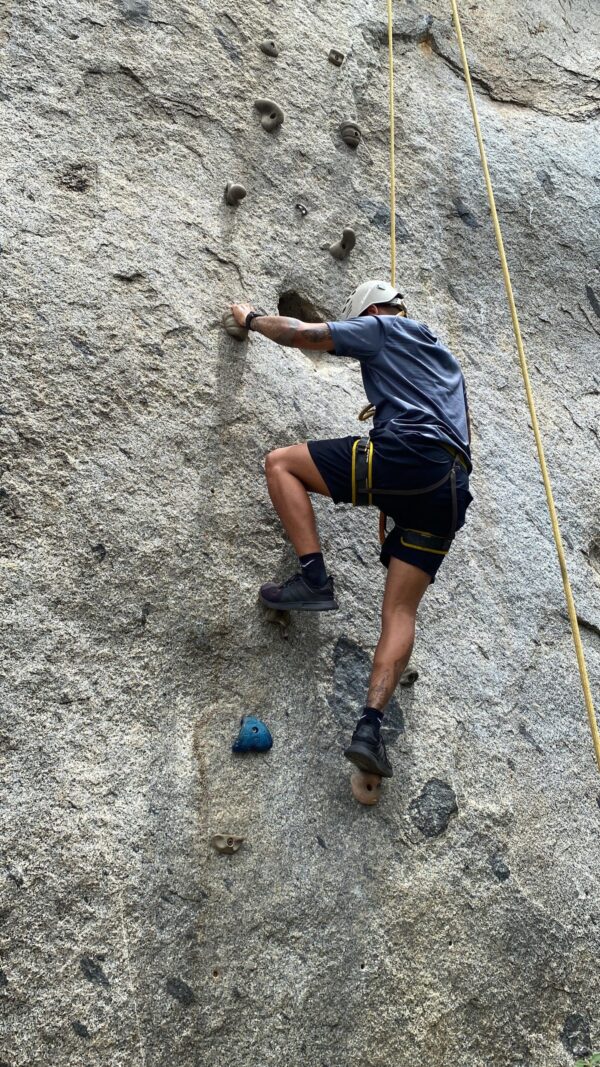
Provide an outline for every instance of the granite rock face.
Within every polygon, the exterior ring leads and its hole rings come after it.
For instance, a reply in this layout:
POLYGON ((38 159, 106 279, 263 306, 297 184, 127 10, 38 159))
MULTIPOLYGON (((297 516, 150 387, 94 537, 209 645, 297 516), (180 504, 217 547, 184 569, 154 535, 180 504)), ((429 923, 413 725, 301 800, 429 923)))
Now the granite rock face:
MULTIPOLYGON (((294 619, 286 632, 268 622, 255 601, 259 582, 289 573, 293 560, 268 501, 262 468, 265 451, 300 439, 356 433, 363 398, 358 367, 340 359, 227 338, 220 317, 233 299, 334 317, 356 283, 389 272, 387 65, 384 7, 369 0, 248 3, 241 8, 182 0, 67 0, 55 6, 24 0, 0 14, 2 375, 0 438, 2 538, 2 930, 0 1062, 4 1067, 263 1067, 284 1063, 292 1067, 563 1067, 599 1044, 599 778, 593 755, 449 7, 440 1, 395 4, 398 279, 412 315, 429 323, 461 358, 470 391, 476 464, 469 521, 422 607, 414 656, 420 680, 396 696, 388 739, 395 773, 376 809, 355 806, 342 753, 377 637, 383 574, 377 560, 376 514, 317 504, 326 556, 337 578, 341 610, 332 616, 294 619), (458 808, 440 834, 425 835, 410 817, 432 780, 458 808), (266 756, 235 757, 229 748, 244 713, 267 721, 275 744, 266 756), (272 133, 262 128, 255 100, 275 101, 286 118, 272 133), (356 231, 356 248, 341 262, 327 252, 346 226, 356 231), (209 843, 215 834, 245 838, 236 854, 220 854, 209 843), (340 139, 342 121, 357 122, 363 137, 355 150, 340 139), (248 196, 233 208, 223 200, 227 182, 244 184, 248 196), (346 56, 338 68, 327 60, 332 47, 346 56), (265 37, 275 41, 277 57, 260 51, 265 37)), ((598 249, 600 12, 592 0, 461 5, 480 111, 592 680, 600 690, 600 539, 598 499, 600 280, 598 249)))

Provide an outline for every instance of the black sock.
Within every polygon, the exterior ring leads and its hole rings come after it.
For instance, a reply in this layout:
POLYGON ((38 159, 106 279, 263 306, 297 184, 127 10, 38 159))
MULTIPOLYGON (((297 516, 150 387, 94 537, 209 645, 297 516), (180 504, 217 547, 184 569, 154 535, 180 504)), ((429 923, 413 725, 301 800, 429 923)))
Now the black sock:
POLYGON ((369 723, 375 728, 375 732, 378 734, 382 722, 384 717, 384 711, 367 706, 365 706, 362 714, 361 719, 369 723))
POLYGON ((299 557, 303 577, 311 586, 321 588, 327 580, 327 575, 322 552, 314 552, 299 557))

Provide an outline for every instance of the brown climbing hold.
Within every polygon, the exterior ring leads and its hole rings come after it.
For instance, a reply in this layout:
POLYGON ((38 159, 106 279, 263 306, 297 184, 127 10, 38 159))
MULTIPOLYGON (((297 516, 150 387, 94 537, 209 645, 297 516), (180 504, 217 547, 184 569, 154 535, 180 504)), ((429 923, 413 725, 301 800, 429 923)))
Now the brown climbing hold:
POLYGON ((380 798, 382 785, 382 779, 380 775, 370 773, 363 771, 357 770, 352 773, 351 780, 351 787, 353 795, 358 802, 364 805, 371 806, 377 804, 380 798))
POLYGON ((244 186, 238 183, 234 183, 228 182, 225 188, 225 200, 228 205, 234 206, 247 196, 247 192, 244 186))
POLYGON ((217 834, 211 837, 211 844, 218 853, 225 854, 232 854, 237 852, 244 840, 244 838, 233 835, 217 834))
POLYGON ((329 249, 332 256, 338 260, 343 260, 347 258, 354 247, 356 243, 356 238, 354 230, 349 227, 344 227, 343 234, 341 240, 331 245, 329 249))
POLYGON ((274 40, 271 38, 267 38, 262 41, 259 47, 262 52, 267 55, 273 57, 278 57, 279 51, 274 40))
POLYGON ((340 131, 342 138, 346 144, 353 148, 357 148, 360 142, 362 136, 360 128, 357 123, 350 120, 344 120, 340 126, 340 131))
POLYGON ((345 54, 334 48, 332 48, 329 53, 328 56, 329 61, 334 65, 340 67, 343 63, 345 58, 345 54))
POLYGON ((284 114, 282 110, 274 101, 264 98, 260 98, 255 101, 254 106, 261 116, 261 126, 268 132, 272 132, 282 124, 284 120, 284 114))
POLYGON ((228 335, 240 341, 245 341, 248 337, 248 331, 236 321, 233 315, 230 311, 225 311, 222 317, 222 323, 228 335))
POLYGON ((401 674, 400 681, 400 685, 403 687, 412 687, 418 679, 419 675, 418 671, 412 668, 408 668, 401 674))

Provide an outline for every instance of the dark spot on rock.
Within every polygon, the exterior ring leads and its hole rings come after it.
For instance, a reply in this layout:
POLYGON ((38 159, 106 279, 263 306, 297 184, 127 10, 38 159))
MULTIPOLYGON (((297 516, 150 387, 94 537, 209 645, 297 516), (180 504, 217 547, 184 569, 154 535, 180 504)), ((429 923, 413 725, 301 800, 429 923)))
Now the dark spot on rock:
POLYGON ((95 358, 95 353, 87 343, 76 337, 70 335, 69 339, 74 348, 88 359, 93 361, 95 358))
POLYGON ((131 22, 141 22, 149 18, 149 5, 148 0, 118 0, 118 6, 122 17, 131 22))
POLYGON ((418 797, 412 799, 409 805, 409 813, 413 822, 426 837, 436 837, 445 831, 452 815, 456 814, 458 810, 455 793, 449 784, 437 778, 433 778, 426 783, 418 797))
POLYGON ((0 988, 5 988, 8 984, 8 979, 5 973, 1 968, 0 971, 0 988))
POLYGON ((549 174, 544 170, 537 170, 537 176, 545 192, 549 196, 555 196, 555 187, 549 174))
POLYGON ((600 570, 600 535, 596 535, 591 540, 589 548, 589 553, 592 564, 596 569, 600 570))
POLYGON ((80 1037, 90 1039, 90 1033, 88 1029, 84 1024, 79 1021, 75 1020, 71 1024, 75 1034, 80 1037))
MULTIPOLYGON (((333 693, 327 699, 345 732, 354 724, 358 716, 358 702, 367 691, 371 667, 371 658, 367 652, 351 639, 342 636, 338 640, 334 649, 333 666, 333 693)), ((404 724, 402 711, 394 696, 386 708, 384 734, 386 743, 394 743, 400 734, 404 733, 404 724)))
POLYGON ((108 987, 110 982, 105 974, 99 961, 87 956, 82 956, 80 962, 80 968, 86 979, 92 982, 108 987))
POLYGON ((117 272, 113 274, 114 279, 130 284, 144 280, 144 274, 137 271, 130 271, 128 272, 117 272))
POLYGON ((541 754, 543 750, 523 722, 520 722, 518 728, 521 735, 534 747, 537 752, 541 754))
POLYGON ((87 163, 73 163, 68 165, 59 177, 59 183, 71 191, 83 192, 87 190, 94 180, 96 171, 94 165, 87 163))
POLYGON ((586 294, 589 302, 595 314, 600 318, 600 302, 591 286, 586 285, 586 294))
POLYGON ((214 32, 223 48, 234 60, 239 62, 241 58, 239 51, 223 31, 217 27, 214 32))
POLYGON ((453 201, 458 216, 464 223, 467 227, 474 229, 479 227, 478 221, 460 197, 456 197, 453 201))
POLYGON ((177 977, 170 977, 166 983, 166 991, 173 997, 185 1006, 191 1005, 195 1000, 195 995, 191 987, 181 979, 177 977))
POLYGON ((107 554, 107 550, 103 543, 98 543, 91 546, 91 550, 94 556, 100 561, 104 560, 107 554))
POLYGON ((278 303, 278 311, 280 315, 296 318, 302 321, 315 323, 326 321, 323 315, 309 299, 301 295, 295 290, 286 290, 280 295, 278 303))
POLYGON ((317 834, 316 839, 318 843, 323 849, 327 848, 326 842, 324 840, 321 836, 317 834))
POLYGON ((565 1048, 575 1057, 580 1057, 588 1054, 592 1051, 589 1020, 579 1013, 570 1013, 566 1018, 560 1036, 561 1041, 565 1048))
POLYGON ((8 868, 7 873, 8 877, 19 887, 22 887, 24 884, 24 879, 20 872, 12 868, 8 868))
MULTIPOLYGON (((368 198, 364 198, 359 201, 358 207, 366 216, 371 224, 385 232, 389 232, 390 224, 390 210, 389 206, 383 202, 377 202, 368 198)), ((396 212, 395 220, 396 224, 396 240, 400 243, 405 243, 410 239, 410 234, 401 216, 396 212)))
POLYGON ((510 869, 500 854, 495 854, 490 859, 490 865, 495 875, 499 881, 506 881, 510 876, 510 869))
POLYGON ((508 757, 506 761, 509 768, 514 771, 516 769, 516 765, 513 759, 509 757, 508 757))

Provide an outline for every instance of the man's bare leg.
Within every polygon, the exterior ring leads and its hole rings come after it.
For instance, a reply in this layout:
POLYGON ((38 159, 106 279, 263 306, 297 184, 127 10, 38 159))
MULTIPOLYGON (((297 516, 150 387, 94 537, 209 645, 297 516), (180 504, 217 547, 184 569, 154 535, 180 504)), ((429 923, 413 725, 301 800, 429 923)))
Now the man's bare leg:
POLYGON ((392 558, 389 566, 382 608, 382 621, 380 637, 375 651, 366 705, 382 711, 393 695, 401 675, 408 664, 414 641, 416 613, 421 599, 430 583, 430 576, 422 570, 408 563, 392 558))
POLYGON ((330 496, 328 488, 311 457, 307 444, 300 444, 272 451, 266 458, 266 474, 271 500, 299 557, 300 572, 282 584, 269 582, 260 587, 260 598, 264 605, 278 610, 302 610, 319 611, 336 610, 338 606, 333 593, 333 578, 327 575, 321 551, 314 512, 308 492, 330 496))
POLYGON ((393 774, 379 729, 383 714, 383 710, 393 694, 402 672, 408 663, 414 642, 416 612, 421 599, 430 582, 430 576, 415 566, 392 558, 389 566, 382 609, 382 623, 380 637, 375 653, 369 686, 366 706, 353 734, 350 745, 345 751, 346 757, 364 772, 389 777, 393 774))
POLYGON ((311 456, 307 444, 298 444, 269 452, 266 458, 265 469, 270 497, 290 540, 299 556, 321 551, 314 512, 308 492, 315 492, 328 497, 330 493, 311 456))

